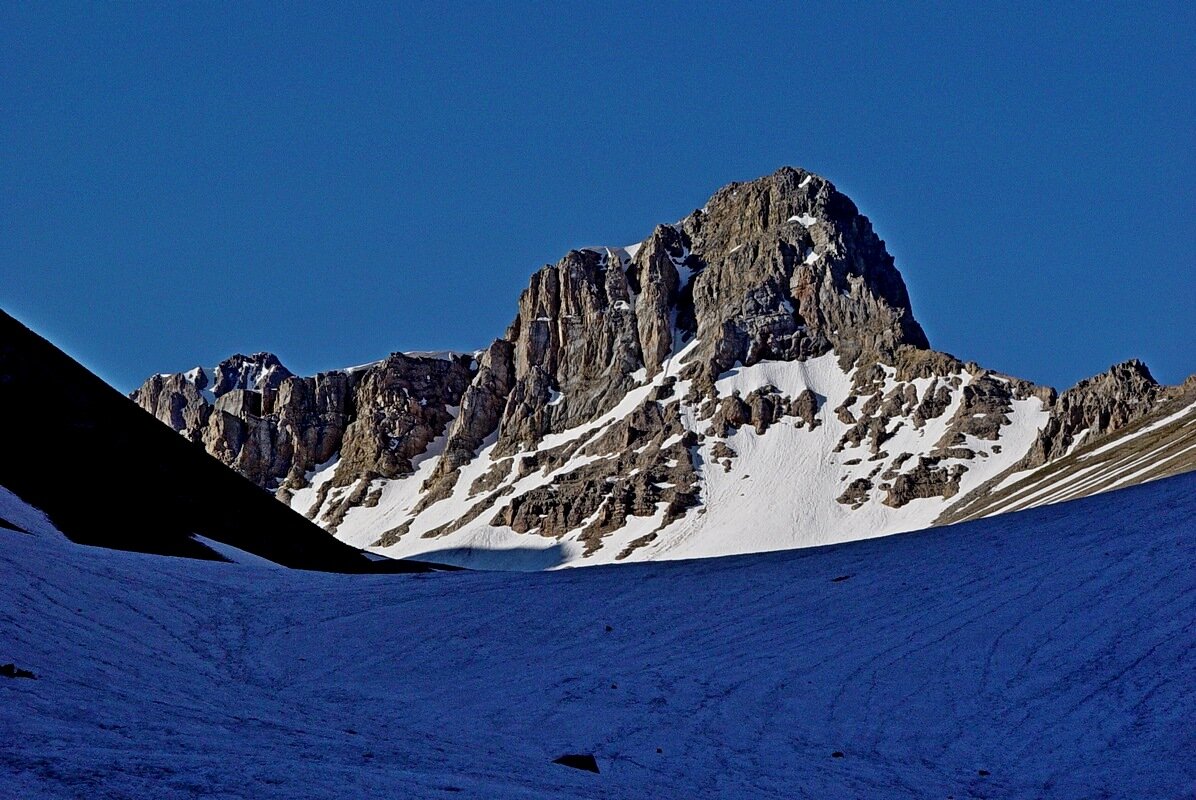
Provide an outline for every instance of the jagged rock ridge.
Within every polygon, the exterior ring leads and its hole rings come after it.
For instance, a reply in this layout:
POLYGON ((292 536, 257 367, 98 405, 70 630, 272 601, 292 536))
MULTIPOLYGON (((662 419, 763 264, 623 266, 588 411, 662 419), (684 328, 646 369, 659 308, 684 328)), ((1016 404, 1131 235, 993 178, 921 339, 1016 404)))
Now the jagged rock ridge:
POLYGON ((1074 450, 1081 434, 1092 444, 1153 413, 1164 394, 1142 366, 1133 361, 1057 397, 1055 392, 933 351, 913 315, 904 282, 868 219, 826 179, 787 167, 758 181, 730 184, 677 224, 658 226, 641 244, 575 250, 533 274, 506 334, 478 354, 437 359, 396 354, 375 365, 305 378, 292 375, 269 353, 235 357, 212 370, 151 378, 133 397, 146 409, 347 541, 401 554, 437 551, 468 561, 479 548, 558 546, 567 560, 596 561, 714 554, 822 543, 927 526, 1006 474, 1036 468, 1074 450))

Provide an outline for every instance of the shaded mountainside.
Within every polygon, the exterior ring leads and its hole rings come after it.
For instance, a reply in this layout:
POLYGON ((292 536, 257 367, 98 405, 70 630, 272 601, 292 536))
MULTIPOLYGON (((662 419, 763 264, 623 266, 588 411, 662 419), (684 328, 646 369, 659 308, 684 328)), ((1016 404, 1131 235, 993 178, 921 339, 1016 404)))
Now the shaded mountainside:
MULTIPOLYGON (((1196 560, 1196 475, 1187 475, 1069 503, 890 538, 782 553, 533 574, 463 572, 398 579, 392 576, 341 576, 159 558, 76 547, 57 538, 0 532, 0 659, 37 676, 32 681, 0 677, 0 729, 9 732, 0 751, 0 796, 18 798, 345 798, 784 798, 990 798, 1041 800, 1196 796, 1193 564, 1196 560), (590 754, 598 775, 554 764, 564 754, 590 754)), ((8 510, 0 491, 0 516, 26 517, 8 510)))
MULTIPOLYGON (((47 515, 55 527, 76 542, 119 549, 206 559, 222 559, 222 555, 192 537, 199 536, 292 567, 352 572, 371 571, 373 562, 353 548, 338 541, 205 453, 202 447, 170 432, 93 374, 7 314, 0 312, 0 416, 3 420, 4 458, 0 460, 0 485, 47 515)), ((394 569, 418 569, 418 565, 399 564, 394 569)))
MULTIPOLYGON (((714 555, 813 545, 915 529, 981 512, 980 494, 1173 409, 1187 390, 1159 386, 1142 364, 1127 362, 1062 394, 932 350, 913 314, 902 277, 868 219, 827 180, 802 170, 785 168, 772 175, 720 189, 703 208, 631 246, 578 249, 533 274, 506 335, 472 355, 395 354, 376 364, 309 377, 292 376, 272 354, 236 356, 213 369, 153 377, 133 395, 141 406, 348 543, 395 555, 426 553, 480 566, 505 566, 501 550, 543 550, 533 566, 714 555)), ((1192 467, 1191 458, 1180 453, 1167 474, 1192 467)))

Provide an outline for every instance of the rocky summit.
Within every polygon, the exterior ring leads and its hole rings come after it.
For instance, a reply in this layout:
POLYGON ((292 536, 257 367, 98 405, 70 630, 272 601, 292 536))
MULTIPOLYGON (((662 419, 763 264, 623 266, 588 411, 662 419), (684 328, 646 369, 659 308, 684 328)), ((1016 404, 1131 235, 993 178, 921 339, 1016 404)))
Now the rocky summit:
POLYGON ((342 540, 386 554, 477 566, 524 569, 615 561, 707 556, 826 544, 995 514, 1196 469, 1196 381, 1161 387, 1140 362, 1127 362, 1062 393, 933 350, 913 314, 903 278, 867 217, 827 180, 800 169, 784 168, 770 176, 722 188, 699 210, 629 246, 579 249, 533 274, 506 334, 476 353, 396 353, 377 363, 305 377, 293 375, 273 354, 236 355, 215 367, 154 376, 132 395, 140 406, 342 540))

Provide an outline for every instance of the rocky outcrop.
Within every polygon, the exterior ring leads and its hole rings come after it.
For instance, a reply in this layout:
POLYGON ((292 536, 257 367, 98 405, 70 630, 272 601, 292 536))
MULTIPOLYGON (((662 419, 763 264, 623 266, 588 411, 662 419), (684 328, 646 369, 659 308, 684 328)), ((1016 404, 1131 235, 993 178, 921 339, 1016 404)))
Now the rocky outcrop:
POLYGON ((546 433, 575 426, 612 408, 635 383, 632 375, 643 366, 638 319, 632 306, 633 294, 624 257, 613 251, 572 251, 555 266, 547 266, 534 275, 519 301, 519 313, 507 333, 514 349, 514 382, 499 436, 499 454, 510 454, 533 444, 546 433))
POLYGON ((1071 449, 1081 434, 1090 442, 1115 431, 1148 414, 1154 409, 1162 389, 1144 364, 1136 359, 1113 366, 1105 373, 1081 381, 1058 397, 1048 421, 1022 462, 1023 468, 1032 468, 1064 455, 1071 449))
POLYGON ((471 357, 463 356, 451 359, 415 358, 397 353, 361 373, 355 382, 353 395, 354 415, 345 432, 341 448, 341 459, 333 485, 346 485, 360 478, 393 478, 412 474, 412 459, 424 452, 435 438, 442 435, 453 418, 451 408, 459 405, 472 377, 471 357))
MULTIPOLYGON (((654 403, 643 406, 579 452, 579 456, 601 456, 596 460, 560 476, 551 482, 510 499, 492 519, 492 525, 508 526, 520 533, 535 532, 555 539, 578 529, 587 554, 601 547, 603 537, 626 525, 629 517, 662 516, 657 531, 676 520, 699 502, 698 481, 691 449, 697 439, 685 431, 675 405, 663 409, 654 403)), ((554 469, 551 460, 545 469, 554 469)))
POLYGON ((190 441, 196 442, 201 441, 213 407, 201 393, 208 383, 207 375, 201 370, 195 376, 189 377, 183 373, 154 375, 130 396, 136 403, 160 421, 177 431, 190 441))
POLYGON ((885 505, 899 508, 916 499, 922 499, 935 497, 948 498, 955 496, 959 490, 960 480, 968 468, 963 464, 943 465, 941 457, 919 457, 916 466, 907 472, 897 475, 887 493, 884 500, 885 505))
POLYGON ((471 355, 444 358, 396 354, 363 368, 322 373, 313 377, 296 377, 272 354, 260 353, 253 356, 234 356, 209 371, 199 367, 186 373, 154 376, 132 395, 133 400, 191 440, 201 442, 210 453, 262 487, 277 491, 282 500, 309 484, 311 471, 337 457, 339 462, 328 489, 380 478, 391 479, 411 474, 413 459, 426 451, 433 440, 444 434, 475 373, 471 355))
POLYGON ((1196 376, 1179 386, 1158 386, 1142 363, 1133 361, 1114 366, 1107 372, 1081 382, 1058 398, 1027 454, 1007 470, 977 487, 942 513, 935 524, 948 524, 1080 497, 1102 491, 1172 476, 1196 469, 1196 376))
POLYGON ((455 483, 461 468, 473 459, 488 436, 497 429, 513 388, 514 378, 513 347, 507 339, 498 339, 479 358, 477 374, 461 396, 459 412, 449 431, 447 443, 433 474, 422 487, 424 494, 419 506, 424 507, 445 497, 455 483))
MULTIPOLYGON (((268 398, 272 398, 284 380, 292 376, 291 372, 283 365, 276 355, 264 351, 248 356, 238 354, 230 357, 216 366, 209 386, 199 388, 206 388, 217 397, 236 390, 247 390, 256 392, 268 398)), ((196 379, 200 380, 198 373, 196 379)))
POLYGON ((765 358, 791 360, 835 351, 845 367, 863 358, 890 357, 902 344, 924 349, 929 346, 922 329, 914 319, 903 280, 868 219, 828 181, 804 171, 787 168, 750 183, 731 184, 715 194, 705 208, 680 223, 696 257, 699 273, 694 281, 693 298, 696 335, 705 350, 697 368, 712 377, 738 363, 751 364, 765 358))
POLYGON ((655 376, 663 367, 675 344, 674 311, 680 307, 692 307, 692 300, 682 304, 681 297, 682 291, 690 288, 688 281, 682 282, 682 274, 688 275, 693 269, 689 251, 684 238, 676 226, 657 226, 647 241, 639 248, 627 273, 630 287, 637 297, 634 306, 641 355, 648 379, 655 376))
POLYGON ((271 410, 280 385, 292 375, 274 354, 261 352, 251 355, 235 354, 212 368, 197 367, 185 373, 161 374, 152 377, 130 396, 137 404, 192 441, 202 441, 213 407, 237 417, 259 416, 271 410))

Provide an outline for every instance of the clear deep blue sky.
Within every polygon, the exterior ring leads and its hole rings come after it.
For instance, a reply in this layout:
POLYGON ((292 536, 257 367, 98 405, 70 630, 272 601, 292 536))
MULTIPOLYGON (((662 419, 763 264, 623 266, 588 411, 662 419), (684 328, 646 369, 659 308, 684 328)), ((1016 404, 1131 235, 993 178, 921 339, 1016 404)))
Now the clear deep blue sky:
POLYGON ((999 370, 1062 387, 1129 357, 1144 358, 1161 381, 1176 382, 1196 369, 1196 10, 1188 2, 1035 10, 1034 5, 815 5, 653 4, 650 12, 615 3, 547 4, 494 9, 312 3, 280 10, 245 4, 4 5, 0 10, 0 304, 125 391, 153 372, 185 369, 238 351, 273 350, 295 371, 309 372, 370 361, 396 349, 477 348, 504 332, 529 273, 580 245, 629 243, 700 206, 717 187, 793 164, 822 173, 855 199, 893 251, 932 345, 999 370))

